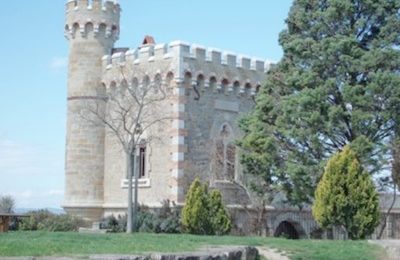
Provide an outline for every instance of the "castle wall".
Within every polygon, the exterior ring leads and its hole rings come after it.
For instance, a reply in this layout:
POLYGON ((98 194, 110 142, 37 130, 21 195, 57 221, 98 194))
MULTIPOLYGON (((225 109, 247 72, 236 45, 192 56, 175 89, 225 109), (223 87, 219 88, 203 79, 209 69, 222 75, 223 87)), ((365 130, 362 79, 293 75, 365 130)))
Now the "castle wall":
MULTIPOLYGON (((255 106, 255 95, 265 77, 265 65, 262 61, 237 56, 230 53, 225 53, 212 49, 207 51, 203 47, 191 46, 190 50, 183 59, 183 67, 186 103, 185 110, 185 128, 187 132, 185 143, 187 150, 185 154, 185 172, 182 184, 185 194, 190 184, 196 176, 204 182, 209 183, 212 188, 221 189, 225 203, 229 205, 246 205, 251 203, 247 193, 241 184, 242 172, 239 161, 239 151, 234 142, 242 135, 238 125, 239 119, 249 112, 255 106)), ((179 202, 184 203, 184 195, 179 202)))
MULTIPOLYGON (((157 138, 149 144, 148 169, 148 178, 140 179, 139 202, 154 207, 160 206, 162 201, 167 199, 178 204, 183 204, 187 188, 196 176, 210 183, 213 187, 225 190, 225 197, 228 204, 246 204, 250 202, 243 188, 239 185, 241 173, 238 155, 234 142, 240 135, 237 120, 254 106, 254 96, 265 76, 265 63, 258 60, 222 53, 213 49, 207 50, 201 47, 180 42, 174 42, 170 44, 147 45, 121 53, 103 57, 103 81, 107 88, 120 88, 124 83, 141 82, 147 77, 154 81, 157 75, 161 78, 163 86, 167 91, 169 97, 159 105, 162 113, 169 115, 168 124, 164 121, 160 131, 152 132, 157 138), (220 142, 225 143, 224 153, 229 162, 214 164, 215 150, 220 142), (228 136, 224 137, 222 131, 227 131, 228 136)), ((126 206, 127 194, 126 187, 125 156, 119 144, 112 135, 106 135, 104 190, 104 207, 110 212, 117 209, 123 210, 126 206)))

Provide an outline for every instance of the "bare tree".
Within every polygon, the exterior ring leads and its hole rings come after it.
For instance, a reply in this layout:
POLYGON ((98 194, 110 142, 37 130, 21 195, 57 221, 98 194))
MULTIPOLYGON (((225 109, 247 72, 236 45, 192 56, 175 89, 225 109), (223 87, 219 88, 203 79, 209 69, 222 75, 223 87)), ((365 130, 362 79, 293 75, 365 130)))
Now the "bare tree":
POLYGON ((270 185, 258 177, 242 173, 244 174, 235 179, 235 168, 239 166, 235 164, 235 159, 238 148, 235 144, 233 136, 230 135, 231 129, 225 123, 220 129, 219 134, 212 143, 213 149, 210 150, 210 162, 211 168, 210 179, 211 185, 220 180, 228 181, 239 189, 243 190, 248 197, 249 201, 240 201, 240 200, 238 195, 236 203, 242 206, 243 210, 251 222, 250 227, 252 228, 252 232, 260 236, 266 233, 266 222, 267 206, 271 203, 273 195, 273 190, 270 185), (248 202, 252 205, 249 207, 248 202))
POLYGON ((381 239, 387 224, 387 220, 396 202, 397 194, 397 189, 400 185, 400 139, 396 139, 392 141, 392 146, 391 153, 392 151, 391 172, 391 181, 393 185, 392 192, 393 194, 392 201, 386 213, 385 214, 383 219, 381 228, 377 237, 379 239, 381 239))
POLYGON ((118 140, 126 157, 126 171, 128 179, 128 203, 127 234, 136 231, 136 227, 138 207, 138 179, 139 177, 138 146, 147 144, 158 138, 155 129, 171 118, 163 109, 163 101, 167 99, 167 93, 165 87, 162 83, 161 76, 158 75, 152 80, 145 74, 142 81, 128 81, 125 74, 133 74, 121 67, 120 72, 123 79, 119 87, 114 84, 107 86, 104 92, 104 98, 88 100, 86 111, 82 111, 85 119, 95 124, 100 124, 105 126, 107 130, 107 134, 110 134, 118 140), (134 188, 132 179, 133 175, 135 179, 134 188))
POLYGON ((0 213, 13 213, 15 205, 15 201, 13 197, 11 196, 0 196, 0 213))

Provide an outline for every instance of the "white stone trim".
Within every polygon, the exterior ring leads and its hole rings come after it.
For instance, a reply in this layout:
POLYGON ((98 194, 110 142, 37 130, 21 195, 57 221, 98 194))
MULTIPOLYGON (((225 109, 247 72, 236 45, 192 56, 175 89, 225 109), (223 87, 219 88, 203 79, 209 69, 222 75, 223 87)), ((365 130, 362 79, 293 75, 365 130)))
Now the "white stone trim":
MULTIPOLYGON (((127 208, 127 203, 104 203, 102 206, 105 210, 110 209, 121 209, 126 210, 127 208)), ((146 205, 147 207, 154 208, 158 208, 162 207, 162 204, 160 203, 147 203, 143 205, 146 205)))
POLYGON ((179 187, 177 186, 173 186, 170 188, 171 192, 175 195, 178 195, 179 191, 179 187))
POLYGON ((175 145, 184 145, 185 142, 183 141, 185 141, 184 136, 176 136, 172 138, 172 144, 175 145))
POLYGON ((177 119, 173 120, 172 124, 172 128, 175 129, 185 129, 185 121, 183 120, 182 120, 177 119))
MULTIPOLYGON (((148 178, 139 178, 138 183, 138 187, 141 188, 150 188, 151 186, 151 180, 148 178)), ((129 184, 129 180, 127 179, 123 179, 121 182, 121 188, 126 189, 127 189, 129 184)), ((135 185, 135 181, 136 180, 132 179, 132 185, 135 185)))
POLYGON ((182 169, 177 169, 173 170, 171 174, 173 178, 179 179, 179 178, 183 177, 184 173, 184 170, 182 169))
MULTIPOLYGON (((240 204, 228 204, 225 206, 229 209, 239 209, 256 210, 259 208, 252 204, 244 204, 246 205, 240 204)), ((272 206, 268 205, 264 206, 264 209, 269 210, 275 210, 276 208, 272 206)))
POLYGON ((66 208, 101 208, 103 203, 101 202, 92 202, 94 203, 88 202, 73 202, 71 203, 63 203, 61 206, 61 207, 66 208))
POLYGON ((173 112, 185 112, 185 104, 180 103, 176 103, 175 105, 174 103, 173 112))
POLYGON ((181 87, 176 87, 178 88, 174 88, 174 94, 178 96, 184 96, 185 94, 185 88, 181 87))
POLYGON ((176 162, 184 161, 184 153, 182 152, 175 152, 177 153, 173 153, 172 155, 172 159, 175 163, 176 162))

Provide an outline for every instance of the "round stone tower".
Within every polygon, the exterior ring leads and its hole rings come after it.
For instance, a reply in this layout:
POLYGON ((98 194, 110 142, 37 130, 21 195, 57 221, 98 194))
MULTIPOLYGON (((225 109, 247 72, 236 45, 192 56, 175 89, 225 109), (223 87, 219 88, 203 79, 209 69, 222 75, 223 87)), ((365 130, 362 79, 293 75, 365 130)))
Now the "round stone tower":
POLYGON ((101 112, 105 107, 101 82, 102 74, 102 57, 111 53, 113 46, 119 35, 120 6, 116 1, 88 0, 69 0, 66 5, 66 16, 65 35, 70 44, 68 78, 68 100, 65 175, 65 197, 63 206, 66 211, 95 221, 100 218, 103 212, 102 207, 103 203, 104 155, 104 147, 105 127, 95 123, 96 117, 88 113, 89 102, 99 104, 101 112))

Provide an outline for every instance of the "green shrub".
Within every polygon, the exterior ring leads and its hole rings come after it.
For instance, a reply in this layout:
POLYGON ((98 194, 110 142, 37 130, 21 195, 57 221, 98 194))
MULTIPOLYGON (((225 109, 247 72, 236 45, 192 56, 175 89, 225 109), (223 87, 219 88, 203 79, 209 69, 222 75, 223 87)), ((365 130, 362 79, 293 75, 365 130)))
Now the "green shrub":
POLYGON ((100 224, 100 228, 103 229, 107 229, 111 232, 116 233, 121 232, 125 232, 126 230, 126 215, 122 216, 118 215, 118 218, 117 218, 113 215, 103 218, 100 224))
POLYGON ((137 230, 139 230, 139 232, 156 233, 160 233, 158 228, 160 221, 158 217, 153 213, 145 211, 140 211, 142 212, 139 212, 137 220, 137 230))
POLYGON ((83 227, 89 224, 81 218, 66 214, 57 215, 50 212, 46 210, 40 210, 36 211, 32 211, 27 213, 31 217, 22 219, 18 229, 23 230, 31 231, 40 230, 57 232, 74 231, 78 231, 79 227, 83 227))
POLYGON ((185 205, 182 211, 182 224, 186 232, 193 234, 212 234, 212 229, 211 222, 209 218, 209 212, 210 214, 209 206, 209 202, 207 186, 201 184, 200 180, 197 177, 191 185, 186 197, 185 205))
MULTIPOLYGON (((138 211, 137 224, 137 228, 140 232, 155 233, 181 233, 180 215, 180 211, 175 207, 171 207, 169 200, 163 202, 161 209, 156 210, 152 210, 144 206, 140 206, 138 211)), ((124 216, 118 216, 117 218, 114 216, 110 216, 102 220, 101 224, 101 228, 110 230, 110 232, 126 232, 126 222, 127 218, 125 214, 124 216)))
POLYGON ((228 233, 231 229, 231 221, 224 206, 222 202, 222 197, 220 191, 216 190, 213 190, 210 194, 210 217, 213 230, 216 235, 223 235, 228 233))
POLYGON ((315 199, 312 210, 313 215, 316 220, 324 229, 333 226, 340 226, 345 230, 349 238, 354 239, 364 238, 373 232, 379 221, 379 214, 378 195, 374 185, 370 176, 366 171, 364 171, 355 154, 347 145, 343 151, 334 155, 328 162, 323 176, 317 187, 315 194, 315 199))
POLYGON ((18 217, 12 217, 10 220, 9 227, 9 231, 15 231, 19 230, 20 223, 22 222, 22 218, 18 217))
POLYGON ((182 210, 182 224, 185 231, 192 234, 209 235, 215 235, 213 234, 221 235, 229 233, 231 226, 231 222, 228 214, 223 205, 221 193, 216 189, 209 194, 207 185, 202 185, 199 179, 197 177, 192 184, 187 194, 184 208, 182 210))
POLYGON ((175 204, 171 205, 171 203, 168 199, 163 202, 163 205, 158 213, 158 216, 160 219, 159 227, 160 233, 181 233, 181 210, 175 204))

